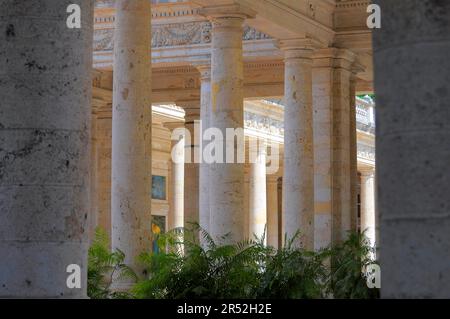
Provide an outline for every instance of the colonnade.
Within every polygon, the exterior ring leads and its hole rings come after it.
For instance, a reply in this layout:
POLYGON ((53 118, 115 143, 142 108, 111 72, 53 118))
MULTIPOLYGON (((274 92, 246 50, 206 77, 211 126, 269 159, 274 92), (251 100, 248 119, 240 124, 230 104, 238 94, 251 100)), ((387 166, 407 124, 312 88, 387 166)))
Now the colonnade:
MULTIPOLYGON (((5 262, 0 262, 0 297, 81 298, 86 296, 86 280, 89 209, 89 169, 92 51, 92 24, 93 2, 88 0, 71 0, 83 9, 82 28, 68 30, 66 22, 66 2, 49 0, 29 1, 6 0, 1 14, 4 30, 0 34, 0 94, 2 101, 0 112, 0 248, 5 262), (71 289, 67 284, 67 271, 81 269, 80 289, 71 289)), ((383 249, 381 254, 382 280, 382 297, 450 297, 448 185, 450 178, 448 167, 449 114, 448 109, 448 63, 450 7, 442 1, 422 1, 414 6, 405 1, 379 0, 383 15, 383 28, 373 31, 375 82, 378 99, 377 122, 377 178, 380 215, 383 249), (426 17, 425 23, 417 23, 408 31, 407 42, 398 27, 412 24, 418 17, 426 17)), ((345 232, 354 227, 355 149, 350 108, 354 86, 354 55, 347 50, 331 48, 310 53, 310 48, 292 46, 286 51, 286 109, 294 117, 287 120, 286 144, 297 141, 285 154, 285 161, 296 178, 284 180, 285 189, 283 193, 284 227, 291 233, 299 225, 305 229, 301 244, 310 247, 312 224, 314 231, 314 246, 319 247, 345 238, 345 232), (313 188, 304 189, 296 179, 301 177, 313 188), (314 165, 313 176, 305 169, 314 165), (312 125, 312 134, 303 129, 312 125), (302 116, 293 114, 297 107, 302 116)), ((117 0, 114 72, 112 204, 112 245, 125 251, 128 263, 134 265, 134 256, 149 247, 151 209, 150 198, 151 155, 149 151, 151 122, 151 8, 148 0, 117 0)), ((242 44, 241 35, 243 21, 255 14, 233 6, 203 10, 212 21, 211 83, 205 81, 200 110, 204 110, 211 94, 209 111, 199 115, 210 125, 221 129, 243 127, 242 85, 243 81, 242 44)), ((216 236, 231 231, 228 241, 243 239, 243 165, 215 165, 199 168, 199 190, 209 189, 206 198, 199 194, 200 221, 216 236)), ((368 199, 362 217, 364 226, 377 207, 370 206, 373 183, 372 174, 363 173, 362 197, 368 199)), ((268 227, 273 229, 273 197, 268 193, 268 227)), ((273 189, 273 182, 269 178, 268 188, 273 189)), ((273 241, 273 233, 268 236, 269 243, 273 241)))
MULTIPOLYGON (((53 29, 55 39, 66 39, 60 58, 70 62, 67 71, 54 59, 50 63, 41 56, 43 65, 53 72, 41 74, 22 71, 11 83, 29 81, 30 76, 36 75, 36 89, 51 93, 37 102, 33 96, 18 99, 8 104, 14 109, 2 124, 11 130, 1 132, 11 155, 25 160, 12 161, 2 173, 0 196, 14 199, 6 201, 12 217, 1 223, 1 251, 6 252, 10 263, 0 265, 0 282, 3 286, 1 296, 34 295, 42 297, 85 296, 85 290, 71 290, 56 282, 65 282, 66 273, 60 271, 67 265, 76 264, 86 268, 87 228, 89 202, 88 171, 90 83, 92 25, 86 24, 71 37, 61 36, 64 27, 53 29), (65 87, 67 72, 79 76, 64 93, 71 103, 61 103, 62 112, 55 112, 53 94, 55 74, 61 75, 59 88, 65 87), (42 149, 45 145, 60 152, 55 158, 48 158, 42 149), (35 163, 37 168, 27 175, 20 173, 24 164, 35 163), (31 116, 36 102, 42 107, 40 119, 31 116), (42 256, 54 262, 41 267, 38 262, 42 256), (5 137, 8 132, 21 132, 13 137, 5 137), (46 215, 35 216, 36 207, 46 215), (20 114, 20 120, 12 114, 20 114)), ((285 56, 285 137, 283 195, 283 231, 291 236, 299 229, 303 232, 298 245, 312 249, 318 241, 323 245, 343 239, 345 231, 352 228, 352 167, 351 154, 355 144, 350 116, 352 64, 354 59, 350 51, 330 49, 317 58, 317 45, 310 40, 300 39, 279 42, 285 56)), ((114 52, 114 77, 112 131, 112 248, 118 248, 126 253, 126 263, 137 269, 136 256, 151 248, 151 3, 146 0, 117 0, 114 52)), ((276 178, 266 176, 265 154, 258 151, 259 162, 250 165, 249 214, 245 214, 244 163, 184 164, 177 162, 172 163, 173 185, 171 227, 183 226, 188 221, 197 221, 215 237, 228 244, 247 238, 245 226, 248 221, 248 232, 261 235, 267 224, 267 242, 275 245, 280 235, 278 210, 279 200, 276 178)), ((204 8, 201 12, 212 22, 211 64, 197 66, 201 75, 201 96, 194 106, 178 101, 187 111, 187 128, 191 131, 195 119, 201 119, 204 126, 219 128, 225 137, 226 129, 244 127, 242 33, 245 20, 254 16, 254 12, 237 6, 204 8)), ((187 149, 200 150, 202 146, 194 141, 187 145, 184 139, 177 143, 176 158, 183 158, 187 149)), ((31 50, 41 46, 24 36, 22 46, 31 50)), ((74 0, 87 8, 91 8, 90 1, 74 0)), ((44 20, 53 19, 41 11, 39 15, 44 20)), ((53 1, 42 0, 52 6, 58 5, 53 1)), ((42 49, 54 51, 51 45, 42 49)))
MULTIPOLYGON (((343 49, 320 49, 318 44, 310 39, 280 40, 279 45, 285 57, 285 115, 284 171, 282 199, 283 215, 283 230, 290 238, 300 229, 298 245, 309 249, 320 248, 345 239, 346 233, 356 227, 356 144, 356 129, 354 111, 354 53, 343 49)), ((184 139, 184 156, 190 156, 185 165, 173 162, 172 203, 169 225, 175 227, 197 222, 214 237, 230 244, 253 235, 262 236, 267 225, 267 240, 271 243, 278 242, 279 230, 274 183, 267 183, 264 153, 257 152, 258 161, 249 165, 249 189, 245 190, 244 163, 202 163, 203 142, 200 136, 194 136, 196 121, 201 120, 203 130, 209 127, 219 128, 226 137, 226 129, 243 128, 243 81, 242 33, 245 19, 252 18, 254 12, 236 6, 207 8, 200 12, 212 22, 212 38, 210 62, 196 65, 201 75, 200 100, 186 101, 174 101, 186 111, 185 126, 190 134, 190 140, 184 139)), ((151 71, 148 63, 134 70, 134 63, 146 61, 145 56, 150 54, 148 41, 144 51, 143 38, 148 40, 149 34, 141 34, 135 42, 127 38, 122 44, 120 35, 132 27, 138 30, 143 26, 140 17, 146 17, 145 28, 149 27, 148 8, 140 7, 139 13, 133 12, 134 19, 119 19, 126 11, 119 4, 117 13, 115 75, 117 82, 114 88, 115 106, 113 116, 113 246, 131 251, 130 259, 138 252, 118 243, 126 240, 130 246, 142 249, 148 242, 146 231, 151 223, 148 190, 151 172, 147 164, 151 158, 149 152, 145 152, 143 146, 150 143, 143 134, 149 127, 141 128, 143 116, 148 119, 148 108, 140 108, 143 102, 151 105, 148 77, 151 71), (127 149, 142 150, 131 157, 127 149), (135 46, 142 49, 126 55, 135 46), (120 106, 126 106, 127 111, 121 111, 120 106), (127 216, 134 216, 133 221, 127 220, 127 216), (137 89, 140 84, 147 89, 137 89), (124 182, 125 187, 120 185, 121 178, 124 182), (117 165, 122 162, 125 168, 117 165)), ((183 156, 179 150, 176 156, 183 156)), ((235 145, 235 154, 239 151, 235 145)))

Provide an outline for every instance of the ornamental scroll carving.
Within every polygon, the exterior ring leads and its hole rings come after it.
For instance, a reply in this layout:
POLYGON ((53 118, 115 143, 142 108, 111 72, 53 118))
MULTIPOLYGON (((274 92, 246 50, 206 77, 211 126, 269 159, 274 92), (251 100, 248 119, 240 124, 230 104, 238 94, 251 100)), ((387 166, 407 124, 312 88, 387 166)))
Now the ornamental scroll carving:
MULTIPOLYGON (((212 27, 210 22, 188 22, 184 23, 180 23, 159 25, 152 26, 152 47, 157 48, 175 46, 182 46, 200 44, 207 44, 211 42, 211 29, 212 27)), ((98 29, 94 31, 94 51, 108 51, 113 49, 114 43, 113 44, 114 33, 113 29, 98 29)), ((243 41, 271 39, 268 35, 246 25, 243 32, 243 41)))
POLYGON ((114 30, 112 29, 102 29, 98 30, 94 30, 94 41, 93 50, 96 51, 109 51, 113 49, 114 30))
POLYGON ((152 38, 152 46, 155 47, 180 46, 196 44, 209 43, 211 40, 211 26, 209 22, 187 22, 189 23, 168 24, 153 27, 152 38))

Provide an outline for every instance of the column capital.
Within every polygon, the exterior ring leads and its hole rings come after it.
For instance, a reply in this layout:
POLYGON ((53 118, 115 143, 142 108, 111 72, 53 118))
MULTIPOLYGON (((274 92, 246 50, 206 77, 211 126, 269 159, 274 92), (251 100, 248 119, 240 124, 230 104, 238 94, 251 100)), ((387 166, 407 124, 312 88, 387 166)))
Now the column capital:
POLYGON ((231 20, 235 19, 244 20, 249 18, 253 18, 257 15, 255 11, 247 7, 237 4, 226 4, 224 5, 214 5, 206 6, 199 10, 199 14, 207 17, 210 21, 223 20, 231 20))
POLYGON ((200 118, 200 100, 196 99, 192 100, 179 100, 175 102, 176 105, 182 108, 185 112, 185 121, 187 122, 196 120, 200 118))
POLYGON ((175 122, 167 122, 163 123, 163 127, 164 127, 168 129, 172 132, 174 130, 178 128, 184 128, 185 126, 184 122, 182 121, 177 121, 175 122))
POLYGON ((312 58, 314 50, 316 50, 322 46, 320 42, 314 39, 308 38, 302 38, 298 39, 289 39, 279 40, 277 44, 278 48, 282 50, 285 56, 285 60, 294 59, 306 59, 310 60, 312 58))
POLYGON ((211 64, 209 63, 200 63, 198 64, 194 64, 193 66, 199 71, 200 75, 200 80, 203 81, 210 81, 211 79, 211 64))
POLYGON ((200 105, 200 100, 198 99, 194 99, 190 100, 179 100, 175 101, 175 103, 177 106, 182 108, 187 112, 192 109, 198 109, 200 105))
POLYGON ((375 175, 375 167, 365 166, 358 168, 358 170, 361 174, 361 176, 366 177, 374 177, 375 175))
POLYGON ((347 49, 342 49, 331 47, 327 48, 320 49, 314 52, 313 58, 314 62, 314 67, 328 67, 341 68, 346 69, 352 72, 355 65, 359 66, 354 70, 359 70, 360 64, 356 64, 356 54, 351 51, 347 49))

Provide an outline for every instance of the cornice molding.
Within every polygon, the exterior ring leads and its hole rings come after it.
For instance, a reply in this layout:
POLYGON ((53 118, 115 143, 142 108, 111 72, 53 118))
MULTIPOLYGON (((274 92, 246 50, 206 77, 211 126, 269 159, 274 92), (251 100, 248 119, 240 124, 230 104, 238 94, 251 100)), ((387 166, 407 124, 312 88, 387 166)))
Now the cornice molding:
POLYGON ((244 63, 244 69, 275 69, 284 68, 284 64, 282 60, 278 61, 268 62, 261 61, 244 63))
POLYGON ((152 73, 155 74, 186 74, 197 73, 196 67, 187 65, 188 66, 184 66, 165 68, 156 68, 152 69, 152 73))
POLYGON ((336 8, 343 9, 350 9, 355 8, 366 7, 371 4, 371 1, 369 0, 340 0, 336 2, 336 8))

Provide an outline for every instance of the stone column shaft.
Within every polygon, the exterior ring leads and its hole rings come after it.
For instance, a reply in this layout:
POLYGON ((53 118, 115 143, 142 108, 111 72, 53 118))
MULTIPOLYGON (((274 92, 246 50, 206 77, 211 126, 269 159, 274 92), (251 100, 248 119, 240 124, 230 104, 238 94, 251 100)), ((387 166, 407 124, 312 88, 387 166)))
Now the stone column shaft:
POLYGON ((283 194, 283 202, 285 230, 289 239, 299 230, 301 233, 299 245, 309 249, 313 249, 314 239, 314 170, 313 135, 312 122, 313 118, 312 107, 312 50, 286 46, 285 51, 285 109, 284 118, 285 128, 283 194))
POLYGON ((450 24, 450 2, 429 0, 409 2, 410 1, 377 1, 381 8, 382 16, 382 28, 373 32, 376 106, 376 131, 377 185, 381 223, 381 295, 385 298, 450 298, 450 273, 447 268, 450 263, 450 205, 449 196, 450 174, 449 166, 450 158, 450 121, 449 102, 450 92, 449 69, 450 34, 447 29, 450 24))
POLYGON ((356 118, 356 78, 355 74, 351 74, 349 90, 350 108, 349 116, 350 116, 350 180, 351 178, 350 185, 351 196, 350 211, 351 216, 350 219, 350 229, 355 232, 357 228, 357 217, 358 201, 357 197, 358 191, 358 180, 357 157, 357 141, 356 118))
MULTIPOLYGON (((314 126, 315 216, 315 248, 318 249, 326 247, 345 239, 346 234, 352 227, 352 167, 355 168, 351 154, 356 155, 356 150, 351 147, 351 134, 353 130, 350 119, 354 115, 350 115, 351 103, 350 95, 351 88, 350 81, 351 69, 355 56, 350 51, 331 48, 317 51, 314 57, 314 74, 313 78, 314 86, 314 126)), ((354 137, 356 139, 356 127, 354 137)))
POLYGON ((97 115, 92 112, 91 119, 91 142, 90 165, 90 208, 89 233, 89 243, 95 238, 95 231, 98 226, 98 205, 99 201, 98 194, 98 150, 97 127, 97 115))
POLYGON ((267 207, 266 184, 266 152, 265 145, 260 144, 255 151, 250 148, 250 152, 255 154, 249 156, 252 160, 249 165, 250 168, 249 173, 249 230, 250 238, 256 238, 260 239, 264 237, 264 241, 267 242, 267 233, 266 229, 267 221, 267 207))
POLYGON ((278 197, 278 183, 277 176, 267 176, 266 192, 267 196, 267 245, 278 248, 279 234, 279 228, 278 197))
POLYGON ((171 180, 170 213, 168 221, 169 225, 169 229, 172 229, 184 227, 184 179, 185 145, 184 134, 181 134, 183 127, 184 126, 177 123, 173 125, 165 124, 174 134, 172 134, 179 138, 176 140, 172 139, 171 144, 171 180), (178 131, 173 132, 174 130, 178 131))
MULTIPOLYGON (((210 197, 209 193, 210 189, 209 175, 210 165, 202 161, 199 170, 199 223, 202 228, 209 232, 210 226, 210 197)), ((211 99, 211 67, 209 64, 196 67, 200 71, 201 86, 200 93, 201 97, 200 106, 200 115, 202 130, 202 140, 204 131, 210 127, 211 99)), ((204 146, 202 141, 201 151, 203 152, 204 146)))
MULTIPOLYGON (((246 15, 239 13, 232 13, 214 12, 214 7, 211 11, 205 11, 212 21, 211 74, 211 109, 210 125, 221 130, 224 140, 217 142, 223 142, 225 155, 226 129, 244 128, 243 103, 243 67, 242 44, 243 23, 246 15)), ((229 243, 239 241, 244 238, 243 226, 244 222, 243 210, 244 204, 243 198, 244 190, 244 163, 213 163, 210 168, 210 231, 212 236, 216 238, 229 234, 224 241, 229 243)))
POLYGON ((332 154, 333 148, 333 137, 332 133, 333 113, 333 82, 332 80, 333 70, 331 66, 331 62, 327 59, 323 65, 317 65, 318 60, 315 59, 313 73, 313 100, 314 114, 313 118, 314 132, 314 150, 315 198, 315 249, 319 249, 327 247, 332 243, 333 233, 333 215, 336 211, 333 207, 333 194, 332 181, 333 167, 332 169, 333 158, 332 154))
POLYGON ((374 170, 363 170, 361 173, 361 225, 361 232, 365 231, 365 234, 369 240, 372 247, 374 247, 376 240, 376 228, 375 205, 375 179, 374 170))
POLYGON ((81 29, 71 29, 67 27, 67 2, 50 0, 28 1, 0 0, 0 96, 1 100, 0 115, 0 298, 86 298, 87 253, 90 213, 89 184, 91 93, 93 1, 74 0, 69 3, 81 6, 81 29), (71 290, 67 285, 67 267, 74 264, 81 268, 81 288, 71 290))
POLYGON ((339 213, 333 215, 333 227, 338 231, 333 234, 333 241, 336 242, 343 240, 347 237, 347 232, 351 230, 352 197, 351 194, 352 180, 351 159, 350 108, 351 108, 349 92, 350 78, 351 73, 348 69, 342 68, 335 68, 333 76, 334 79, 333 84, 334 101, 333 118, 333 128, 332 133, 336 142, 333 147, 333 187, 337 192, 338 199, 335 203, 335 207, 339 213))
POLYGON ((198 224, 199 222, 199 164, 201 152, 200 135, 200 107, 199 109, 200 101, 188 101, 184 102, 177 102, 177 104, 183 107, 185 111, 185 125, 186 133, 189 133, 189 138, 185 138, 185 156, 184 179, 184 226, 187 228, 192 228, 193 223, 198 224))
POLYGON ((116 7, 114 61, 114 75, 112 132, 112 247, 120 249, 126 254, 125 263, 136 267, 135 259, 140 253, 151 250, 151 125, 152 121, 151 112, 151 3, 147 0, 116 0, 116 7))

